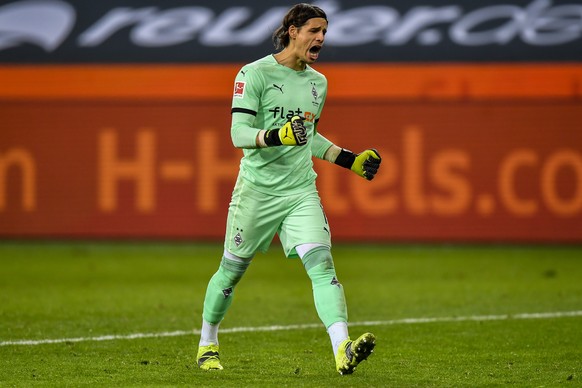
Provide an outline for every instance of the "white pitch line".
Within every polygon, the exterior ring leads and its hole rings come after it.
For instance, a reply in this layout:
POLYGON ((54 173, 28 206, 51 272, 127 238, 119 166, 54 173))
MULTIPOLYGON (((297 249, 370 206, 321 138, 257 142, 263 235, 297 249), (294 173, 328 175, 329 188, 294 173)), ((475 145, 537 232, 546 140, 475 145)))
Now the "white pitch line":
MULTIPOLYGON (((495 321, 512 320, 545 319, 571 317, 582 317, 582 310, 577 311, 554 312, 538 313, 529 313, 494 315, 483 315, 448 317, 443 317, 407 318, 394 320, 374 321, 353 322, 349 324, 350 327, 363 326, 383 326, 405 324, 438 323, 476 321, 495 321)), ((153 333, 137 333, 125 335, 107 335, 91 337, 64 338, 58 339, 22 340, 4 341, 0 342, 0 346, 32 346, 46 344, 71 343, 78 342, 91 342, 119 340, 127 340, 149 338, 176 337, 176 336, 199 335, 200 329, 176 331, 153 333)), ((221 334, 229 333, 285 331, 320 328, 322 328, 322 323, 313 323, 311 324, 277 325, 270 326, 225 328, 220 330, 221 334)))

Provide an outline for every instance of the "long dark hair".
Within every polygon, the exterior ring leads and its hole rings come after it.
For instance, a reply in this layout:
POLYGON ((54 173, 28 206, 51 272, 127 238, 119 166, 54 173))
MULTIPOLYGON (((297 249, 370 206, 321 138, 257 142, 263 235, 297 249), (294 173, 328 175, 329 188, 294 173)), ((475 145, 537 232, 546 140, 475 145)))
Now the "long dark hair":
POLYGON ((280 27, 273 33, 272 39, 276 49, 281 49, 287 47, 290 40, 289 33, 289 29, 292 25, 299 28, 306 24, 309 19, 316 18, 324 18, 327 22, 327 17, 324 11, 317 6, 305 3, 300 3, 291 8, 284 17, 280 27))

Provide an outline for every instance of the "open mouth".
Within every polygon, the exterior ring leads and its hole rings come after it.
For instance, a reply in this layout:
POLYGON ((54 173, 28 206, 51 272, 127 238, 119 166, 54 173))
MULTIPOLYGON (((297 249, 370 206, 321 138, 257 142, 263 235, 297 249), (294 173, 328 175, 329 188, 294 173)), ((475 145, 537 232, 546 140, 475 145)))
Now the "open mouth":
POLYGON ((312 60, 316 61, 322 48, 322 46, 320 45, 314 45, 309 49, 309 53, 312 60))
POLYGON ((320 50, 321 52, 322 46, 315 45, 317 46, 312 46, 309 50, 310 53, 315 54, 319 54, 320 50))

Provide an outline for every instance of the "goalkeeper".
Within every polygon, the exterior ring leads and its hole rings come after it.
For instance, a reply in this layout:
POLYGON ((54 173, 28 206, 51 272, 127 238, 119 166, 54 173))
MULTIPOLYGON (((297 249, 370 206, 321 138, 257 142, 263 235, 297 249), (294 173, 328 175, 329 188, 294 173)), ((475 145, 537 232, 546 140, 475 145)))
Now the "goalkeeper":
POLYGON ((366 333, 354 340, 349 338, 347 321, 348 317, 343 288, 336 273, 331 252, 330 229, 316 189, 312 157, 323 159, 352 171, 366 180, 373 180, 382 159, 376 149, 369 149, 357 154, 334 145, 317 131, 317 125, 326 99, 327 79, 309 65, 318 59, 328 25, 326 14, 319 7, 307 4, 298 4, 289 10, 273 37, 276 47, 283 50, 244 66, 236 76, 233 95, 231 136, 234 146, 243 150, 239 173, 228 211, 224 251, 218 270, 209 281, 204 301, 202 329, 197 358, 199 367, 204 370, 223 369, 219 358, 218 328, 232 302, 235 287, 244 274, 256 252, 266 252, 277 233, 287 257, 299 257, 312 283, 316 311, 330 337, 337 370, 340 374, 349 374, 372 353, 375 343, 374 334, 366 333))

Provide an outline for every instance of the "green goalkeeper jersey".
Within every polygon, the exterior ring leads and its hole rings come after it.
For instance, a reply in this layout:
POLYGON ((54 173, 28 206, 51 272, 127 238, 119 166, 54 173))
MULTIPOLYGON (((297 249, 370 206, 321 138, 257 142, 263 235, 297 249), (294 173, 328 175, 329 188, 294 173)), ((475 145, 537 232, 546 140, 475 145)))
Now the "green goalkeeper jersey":
POLYGON ((258 191, 274 195, 286 195, 314 189, 316 174, 313 168, 312 156, 322 158, 332 143, 316 132, 316 127, 327 95, 327 79, 308 65, 304 71, 297 71, 279 64, 273 55, 269 55, 243 67, 236 76, 232 104, 232 117, 231 136, 235 146, 243 149, 244 156, 241 160, 239 177, 258 191), (256 138, 259 130, 280 129, 293 115, 301 116, 304 120, 308 140, 306 146, 280 146, 264 148, 256 148, 256 138))

